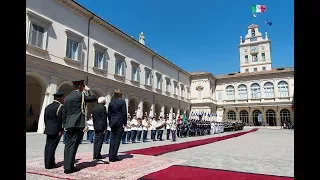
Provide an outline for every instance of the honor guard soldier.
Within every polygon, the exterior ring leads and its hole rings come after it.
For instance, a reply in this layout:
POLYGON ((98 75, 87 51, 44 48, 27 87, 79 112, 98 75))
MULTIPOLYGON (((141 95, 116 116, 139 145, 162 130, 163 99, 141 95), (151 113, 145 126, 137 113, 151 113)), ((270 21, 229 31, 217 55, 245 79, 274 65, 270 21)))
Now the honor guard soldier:
POLYGON ((44 154, 45 166, 46 169, 51 169, 56 167, 55 158, 55 152, 61 137, 64 131, 63 127, 62 123, 63 124, 66 118, 66 111, 63 105, 62 104, 64 100, 64 93, 62 92, 58 92, 53 95, 54 97, 54 101, 45 108, 44 118, 45 128, 44 134, 46 134, 47 135, 46 140, 45 150, 44 154))
POLYGON ((84 79, 79 81, 73 81, 73 90, 65 99, 65 103, 64 105, 67 111, 67 115, 65 125, 67 132, 67 140, 65 144, 64 157, 64 173, 69 174, 77 171, 74 166, 76 153, 79 145, 83 139, 85 124, 85 119, 87 112, 87 107, 86 109, 87 102, 93 102, 97 100, 88 87, 84 83, 84 79), (87 92, 87 94, 84 93, 87 92))

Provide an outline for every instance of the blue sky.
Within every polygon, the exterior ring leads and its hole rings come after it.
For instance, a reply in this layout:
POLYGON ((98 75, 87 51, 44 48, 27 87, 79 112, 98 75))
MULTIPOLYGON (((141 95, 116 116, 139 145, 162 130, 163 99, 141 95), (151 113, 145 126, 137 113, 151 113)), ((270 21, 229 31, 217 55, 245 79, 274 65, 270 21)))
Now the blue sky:
POLYGON ((266 0, 230 0, 226 1, 222 0, 200 0, 196 1, 188 0, 78 0, 76 1, 118 28, 137 39, 141 30, 145 34, 146 45, 150 48, 188 72, 203 71, 210 72, 215 75, 225 74, 239 71, 239 52, 238 47, 240 40, 240 35, 244 36, 247 32, 246 28, 252 23, 251 4, 262 4, 267 6, 265 14, 259 14, 254 23, 259 25, 261 33, 265 31, 264 19, 267 19, 273 23, 271 27, 267 27, 268 35, 271 42, 271 56, 274 67, 293 67, 294 61, 293 27, 294 23, 293 0, 272 1, 266 0))

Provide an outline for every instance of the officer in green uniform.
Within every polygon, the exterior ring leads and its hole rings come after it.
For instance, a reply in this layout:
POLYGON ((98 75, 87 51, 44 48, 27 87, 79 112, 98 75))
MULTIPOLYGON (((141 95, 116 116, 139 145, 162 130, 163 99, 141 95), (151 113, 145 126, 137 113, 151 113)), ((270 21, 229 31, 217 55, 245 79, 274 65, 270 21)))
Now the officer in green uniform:
POLYGON ((55 162, 55 152, 58 145, 61 137, 63 133, 63 130, 62 125, 66 118, 66 110, 62 104, 64 100, 64 93, 62 92, 58 92, 53 95, 54 97, 54 101, 45 108, 44 119, 45 127, 44 134, 46 134, 46 142, 44 154, 45 164, 45 168, 48 169, 56 168, 57 166, 55 162))
POLYGON ((85 126, 85 118, 87 111, 86 106, 87 102, 93 102, 97 100, 88 87, 84 83, 84 79, 79 81, 73 81, 73 90, 65 99, 64 105, 66 109, 67 113, 66 121, 64 127, 67 132, 67 140, 65 144, 64 155, 64 173, 69 174, 78 171, 74 166, 76 153, 79 145, 83 138, 85 126))

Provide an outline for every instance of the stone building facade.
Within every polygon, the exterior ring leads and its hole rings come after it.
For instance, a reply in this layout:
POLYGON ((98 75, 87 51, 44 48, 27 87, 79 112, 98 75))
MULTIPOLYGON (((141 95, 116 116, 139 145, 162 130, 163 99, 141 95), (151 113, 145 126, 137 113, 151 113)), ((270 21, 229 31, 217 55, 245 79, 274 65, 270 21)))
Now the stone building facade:
MULTIPOLYGON (((147 40, 142 32, 137 40, 118 29, 74 1, 58 0, 26 0, 26 6, 26 114, 26 132, 30 130, 37 123, 37 132, 42 133, 44 129, 43 115, 45 107, 53 101, 53 94, 58 91, 63 91, 67 94, 72 91, 71 81, 75 80, 84 79, 97 96, 105 96, 110 103, 112 92, 116 87, 121 89, 128 107, 128 112, 140 116, 146 114, 161 116, 186 113, 187 117, 193 111, 206 111, 212 113, 217 113, 219 121, 230 118, 231 109, 236 113, 236 119, 240 118, 241 110, 240 106, 249 112, 248 123, 250 119, 250 113, 256 110, 250 106, 258 105, 261 112, 269 112, 265 105, 269 105, 276 113, 276 118, 280 117, 282 108, 292 100, 293 86, 293 69, 287 69, 281 70, 271 69, 271 55, 266 53, 266 62, 241 63, 241 68, 249 67, 249 69, 259 68, 258 72, 237 73, 233 75, 214 76, 209 73, 188 73, 146 46, 147 40), (229 100, 226 89, 229 84, 236 88, 242 83, 248 87, 254 82, 258 82, 262 89, 265 81, 270 81, 275 85, 274 98, 266 98, 262 95, 259 101, 251 98, 249 88, 247 101, 239 100, 237 94, 238 90, 234 89, 235 101, 229 100), (288 82, 289 96, 284 98, 278 96, 277 89, 281 80, 288 82), (262 71, 265 63, 267 69, 262 71)), ((245 52, 245 47, 250 45, 249 40, 240 43, 240 54, 245 52)), ((94 104, 89 104, 89 114, 94 104)), ((270 47, 270 40, 264 41, 269 44, 266 50, 270 47)), ((288 106, 291 118, 293 113, 288 106)))

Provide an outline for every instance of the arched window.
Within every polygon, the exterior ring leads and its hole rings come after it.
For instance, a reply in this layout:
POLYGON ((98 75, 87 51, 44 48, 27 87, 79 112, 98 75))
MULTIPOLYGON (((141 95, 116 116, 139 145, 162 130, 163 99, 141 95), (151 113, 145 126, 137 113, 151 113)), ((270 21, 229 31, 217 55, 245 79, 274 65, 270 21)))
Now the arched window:
POLYGON ((243 100, 249 99, 247 97, 247 89, 246 85, 242 84, 238 86, 238 97, 239 95, 238 99, 243 100))
POLYGON ((230 120, 236 120, 236 115, 235 111, 229 110, 231 111, 228 111, 227 115, 227 119, 230 120))
POLYGON ((267 98, 274 98, 274 88, 273 83, 269 82, 266 82, 264 85, 264 97, 267 98))
POLYGON ((261 97, 260 89, 260 85, 257 83, 253 83, 251 86, 251 98, 254 99, 260 99, 261 97))
POLYGON ((276 114, 274 110, 269 109, 269 110, 266 111, 266 120, 268 125, 271 126, 276 126, 276 114))
POLYGON ((281 81, 278 83, 278 87, 279 97, 289 97, 289 93, 288 84, 286 81, 281 81))
POLYGON ((227 100, 234 100, 235 98, 235 90, 233 86, 230 85, 226 87, 226 94, 227 100))
POLYGON ((281 122, 286 123, 292 122, 291 121, 290 114, 290 111, 286 109, 282 109, 280 112, 280 118, 281 122))
POLYGON ((244 110, 242 110, 242 112, 241 110, 239 115, 240 117, 240 121, 246 124, 250 123, 249 122, 248 116, 248 112, 244 110))
POLYGON ((252 113, 252 121, 254 126, 259 126, 260 124, 259 120, 259 116, 261 116, 261 111, 259 110, 254 110, 252 113))

